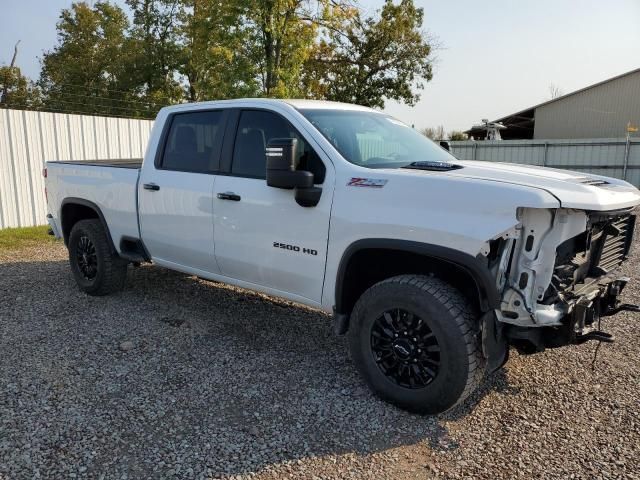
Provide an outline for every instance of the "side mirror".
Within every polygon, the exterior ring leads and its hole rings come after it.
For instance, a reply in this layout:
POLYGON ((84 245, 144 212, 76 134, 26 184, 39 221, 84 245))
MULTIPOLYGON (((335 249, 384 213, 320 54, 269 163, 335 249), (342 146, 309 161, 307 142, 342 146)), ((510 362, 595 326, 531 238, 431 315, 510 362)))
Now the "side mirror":
POLYGON ((444 149, 448 151, 450 151, 451 150, 449 141, 444 140, 440 140, 442 141, 439 141, 439 145, 444 149))
POLYGON ((288 189, 296 189, 295 196, 297 203, 302 206, 308 207, 317 205, 321 195, 321 188, 314 186, 314 176, 312 172, 301 170, 297 170, 298 166, 298 159, 296 155, 297 139, 293 138, 277 138, 269 141, 265 151, 266 159, 266 181, 268 186, 277 188, 288 189))

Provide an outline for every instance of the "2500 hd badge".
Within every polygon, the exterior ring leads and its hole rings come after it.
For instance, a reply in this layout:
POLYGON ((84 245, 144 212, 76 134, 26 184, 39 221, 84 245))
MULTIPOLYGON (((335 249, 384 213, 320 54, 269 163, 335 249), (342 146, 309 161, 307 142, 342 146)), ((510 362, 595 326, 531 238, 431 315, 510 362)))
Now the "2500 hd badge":
POLYGON ((298 246, 278 242, 274 242, 273 245, 274 247, 296 252, 300 252, 316 256, 318 254, 317 250, 306 248, 302 248, 298 246))

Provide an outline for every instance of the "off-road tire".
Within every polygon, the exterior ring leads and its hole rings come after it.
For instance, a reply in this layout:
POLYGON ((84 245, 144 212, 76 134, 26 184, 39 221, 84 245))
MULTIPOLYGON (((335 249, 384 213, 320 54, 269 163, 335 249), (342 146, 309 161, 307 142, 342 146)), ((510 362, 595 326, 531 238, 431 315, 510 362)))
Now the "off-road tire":
POLYGON ((456 289, 438 278, 422 275, 400 275, 375 284, 363 293, 352 311, 348 336, 352 359, 373 392, 383 399, 409 411, 426 414, 436 414, 449 410, 467 398, 480 384, 484 378, 486 362, 482 353, 480 332, 477 317, 469 301, 456 289), (386 375, 378 365, 373 349, 371 337, 375 322, 388 310, 399 308, 412 313, 423 320, 435 336, 440 349, 440 364, 435 378, 428 385, 418 388, 409 388, 399 385, 396 380, 386 375))
POLYGON ((106 231, 98 219, 79 220, 73 227, 69 237, 68 246, 70 266, 75 279, 80 289, 89 295, 100 296, 123 290, 125 282, 128 262, 112 252, 106 231), (95 247, 96 267, 95 277, 86 278, 82 271, 78 257, 78 247, 84 236, 95 247))

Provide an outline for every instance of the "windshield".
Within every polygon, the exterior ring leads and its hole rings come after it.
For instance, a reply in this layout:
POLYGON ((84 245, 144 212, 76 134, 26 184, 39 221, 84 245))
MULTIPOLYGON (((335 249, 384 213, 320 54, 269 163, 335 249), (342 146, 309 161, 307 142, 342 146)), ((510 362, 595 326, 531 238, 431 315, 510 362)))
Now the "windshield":
POLYGON ((393 117, 375 112, 321 109, 300 109, 301 113, 326 137, 348 162, 368 168, 402 168, 416 162, 441 162, 446 164, 455 161, 455 157, 423 135, 393 117))

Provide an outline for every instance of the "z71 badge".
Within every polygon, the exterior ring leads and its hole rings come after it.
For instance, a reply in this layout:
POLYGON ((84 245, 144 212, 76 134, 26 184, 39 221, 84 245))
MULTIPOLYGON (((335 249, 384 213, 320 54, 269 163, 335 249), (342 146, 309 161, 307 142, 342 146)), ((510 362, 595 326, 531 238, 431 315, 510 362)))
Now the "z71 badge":
POLYGON ((387 179, 377 179, 356 177, 352 177, 346 186, 362 187, 379 188, 383 188, 387 182, 387 179))
POLYGON ((295 252, 303 252, 301 253, 317 256, 318 253, 317 250, 306 248, 302 248, 298 246, 278 242, 274 242, 273 245, 275 248, 279 248, 295 252))

